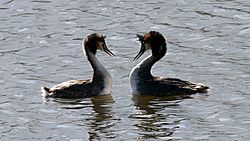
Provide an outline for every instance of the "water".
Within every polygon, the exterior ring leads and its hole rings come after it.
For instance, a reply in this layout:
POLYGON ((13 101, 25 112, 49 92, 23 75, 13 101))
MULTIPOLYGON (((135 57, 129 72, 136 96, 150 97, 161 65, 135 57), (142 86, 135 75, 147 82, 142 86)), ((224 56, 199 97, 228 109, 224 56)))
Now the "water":
POLYGON ((197 0, 189 1, 185 0, 155 1, 133 0, 89 1, 74 1, 28 0, 24 1, 10 0, 0 0, 0 7, 0 93, 0 140, 62 140, 73 141, 96 140, 207 140, 248 140, 250 136, 250 92, 249 84, 250 76, 250 44, 249 40, 250 34, 250 2, 246 0, 211 0, 207 1, 197 0), (176 77, 195 82, 201 82, 212 88, 208 94, 195 94, 190 97, 182 98, 132 97, 128 79, 129 72, 137 62, 132 62, 132 58, 137 54, 140 46, 134 34, 146 32, 150 30, 158 30, 168 38, 168 54, 158 63, 153 67, 153 75, 176 77), (94 32, 98 32, 107 35, 107 46, 117 56, 113 58, 99 51, 98 58, 110 72, 114 82, 112 95, 75 100, 50 99, 45 101, 40 95, 40 86, 44 85, 49 86, 72 79, 91 78, 92 70, 81 50, 81 41, 84 36, 94 32))

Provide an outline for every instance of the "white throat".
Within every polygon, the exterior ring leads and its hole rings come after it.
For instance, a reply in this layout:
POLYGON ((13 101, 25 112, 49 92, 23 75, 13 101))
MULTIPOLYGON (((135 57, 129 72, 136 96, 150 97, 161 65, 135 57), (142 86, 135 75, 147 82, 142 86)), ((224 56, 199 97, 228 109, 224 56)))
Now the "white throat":
MULTIPOLYGON (((100 94, 100 95, 105 94, 109 94, 111 93, 112 85, 112 78, 110 74, 105 68, 98 60, 94 54, 90 52, 89 51, 88 56, 90 58, 88 58, 91 63, 92 66, 95 72, 94 75, 102 76, 101 79, 104 79, 101 81, 104 81, 104 88, 100 94)), ((93 76, 93 77, 94 78, 96 76, 93 76)), ((94 81, 96 80, 92 80, 94 81)), ((94 83, 96 82, 92 82, 94 83)))
POLYGON ((155 62, 155 58, 151 55, 149 56, 144 59, 133 68, 129 76, 130 82, 130 84, 132 88, 132 94, 137 94, 138 92, 138 86, 139 82, 144 78, 141 78, 139 74, 141 74, 143 70, 148 69, 149 69, 149 72, 146 73, 150 73, 150 70, 152 66, 155 62))

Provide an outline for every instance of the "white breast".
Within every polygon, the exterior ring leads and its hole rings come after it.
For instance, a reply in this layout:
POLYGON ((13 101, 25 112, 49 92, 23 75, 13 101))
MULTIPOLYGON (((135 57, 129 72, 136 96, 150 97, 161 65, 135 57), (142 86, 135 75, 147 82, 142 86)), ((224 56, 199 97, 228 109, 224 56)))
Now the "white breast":
POLYGON ((132 94, 137 94, 138 93, 138 89, 139 77, 138 72, 139 74, 139 66, 135 66, 132 70, 129 76, 131 88, 132 88, 132 94))
POLYGON ((112 85, 112 78, 110 74, 108 72, 106 75, 105 73, 104 84, 104 88, 100 94, 100 95, 109 94, 111 93, 112 85))

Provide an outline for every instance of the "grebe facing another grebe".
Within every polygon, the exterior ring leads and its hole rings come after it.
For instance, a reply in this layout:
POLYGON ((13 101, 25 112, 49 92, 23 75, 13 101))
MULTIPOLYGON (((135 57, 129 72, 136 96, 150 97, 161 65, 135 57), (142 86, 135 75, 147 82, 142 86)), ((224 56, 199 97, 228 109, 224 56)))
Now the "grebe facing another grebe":
POLYGON ((94 96, 98 95, 109 94, 111 93, 112 81, 111 75, 109 73, 104 67, 98 60, 95 55, 98 49, 105 52, 111 56, 114 56, 112 52, 107 48, 105 41, 105 36, 102 35, 97 33, 93 33, 93 34, 87 36, 84 40, 82 45, 83 51, 85 51, 86 56, 92 67, 94 72, 93 74, 93 78, 88 80, 72 80, 58 84, 51 88, 43 87, 41 89, 44 97, 65 98, 81 98, 94 96))
POLYGON ((207 92, 207 91, 209 87, 202 85, 204 84, 197 83, 193 83, 175 78, 161 77, 156 77, 152 76, 151 71, 152 66, 158 61, 166 54, 167 48, 167 44, 165 38, 159 32, 153 31, 151 31, 143 35, 137 35, 138 38, 141 43, 141 48, 139 52, 133 60, 137 60, 142 54, 148 50, 152 50, 152 55, 149 56, 143 60, 138 64, 134 67, 130 74, 130 82, 132 89, 132 93, 136 95, 145 95, 164 96, 187 95, 187 94, 202 93, 207 92))

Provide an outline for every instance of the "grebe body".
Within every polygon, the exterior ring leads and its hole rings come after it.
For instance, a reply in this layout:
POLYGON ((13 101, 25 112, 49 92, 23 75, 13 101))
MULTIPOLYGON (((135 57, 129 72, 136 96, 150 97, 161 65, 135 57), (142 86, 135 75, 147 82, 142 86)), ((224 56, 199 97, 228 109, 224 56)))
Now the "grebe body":
POLYGON ((138 38, 141 43, 141 48, 139 52, 133 60, 137 60, 142 54, 148 50, 149 50, 153 51, 151 55, 147 57, 134 67, 131 72, 129 77, 132 90, 132 94, 137 95, 145 95, 164 96, 187 95, 187 94, 202 93, 207 92, 208 88, 208 87, 200 83, 193 83, 176 78, 162 77, 156 77, 151 74, 151 70, 153 65, 158 61, 166 54, 167 48, 167 44, 165 39, 161 33, 155 31, 151 31, 143 35, 137 35, 138 38))
POLYGON ((94 96, 99 95, 109 94, 111 93, 112 83, 112 78, 110 74, 105 68, 98 60, 95 55, 98 49, 105 52, 111 56, 114 56, 112 52, 107 48, 105 41, 105 36, 102 35, 97 33, 94 33, 89 35, 84 39, 82 46, 83 50, 86 54, 87 58, 91 65, 93 69, 93 77, 92 79, 82 80, 72 80, 58 84, 52 87, 53 88, 42 87, 42 94, 44 97, 65 98, 82 98, 94 96))

